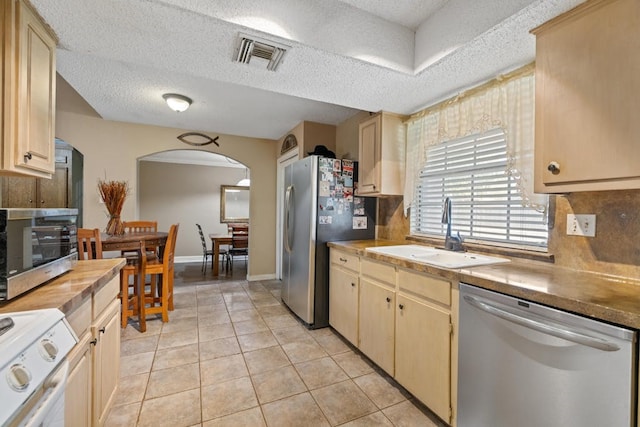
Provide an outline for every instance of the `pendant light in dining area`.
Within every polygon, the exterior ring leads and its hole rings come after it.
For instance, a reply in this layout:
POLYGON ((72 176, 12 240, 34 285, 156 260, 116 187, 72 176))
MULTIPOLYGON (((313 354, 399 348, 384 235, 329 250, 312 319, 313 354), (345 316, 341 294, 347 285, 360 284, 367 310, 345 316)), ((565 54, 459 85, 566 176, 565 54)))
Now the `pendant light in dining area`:
POLYGON ((244 186, 249 187, 250 185, 250 180, 248 177, 248 168, 245 168, 245 177, 239 181, 236 185, 239 186, 244 186))

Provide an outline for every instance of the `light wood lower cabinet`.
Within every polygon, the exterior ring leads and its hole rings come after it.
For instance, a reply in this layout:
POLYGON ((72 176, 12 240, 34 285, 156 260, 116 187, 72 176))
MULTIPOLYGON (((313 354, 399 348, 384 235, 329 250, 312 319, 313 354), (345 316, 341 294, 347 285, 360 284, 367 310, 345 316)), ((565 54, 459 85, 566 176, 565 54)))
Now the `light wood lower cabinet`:
POLYGON ((395 377, 397 381, 441 418, 448 422, 450 418, 450 372, 451 364, 450 341, 450 313, 400 294, 397 297, 396 332, 396 368, 395 377))
POLYGON ((75 310, 65 317, 80 340, 68 356, 70 367, 65 399, 65 426, 72 427, 103 426, 114 400, 119 378, 120 344, 120 303, 117 297, 119 286, 119 275, 91 295, 75 310))
POLYGON ((96 321, 92 327, 93 336, 97 341, 93 354, 93 415, 94 425, 103 426, 114 398, 118 383, 120 352, 120 304, 117 299, 109 307, 96 321))
POLYGON ((442 419, 453 426, 456 426, 455 413, 457 390, 457 332, 458 295, 457 284, 442 278, 362 257, 359 261, 345 258, 344 253, 331 248, 330 324, 369 358, 393 377, 404 387, 442 419), (345 264, 360 265, 359 273, 343 268, 345 264), (344 260, 341 265, 333 260, 344 260))
POLYGON ((396 298, 395 291, 383 285, 377 284, 365 278, 361 278, 360 285, 359 312, 359 349, 384 370, 392 376, 394 375, 394 354, 395 332, 394 328, 395 322, 395 304, 396 298))
POLYGON ((357 273, 332 265, 330 272, 329 305, 329 324, 344 337, 354 345, 358 345, 358 309, 359 279, 357 273))
POLYGON ((68 378, 65 393, 65 426, 74 427, 90 426, 92 421, 91 418, 92 413, 91 408, 92 403, 91 398, 92 379, 91 364, 91 334, 88 332, 81 337, 79 342, 74 348, 68 357, 71 367, 68 378))

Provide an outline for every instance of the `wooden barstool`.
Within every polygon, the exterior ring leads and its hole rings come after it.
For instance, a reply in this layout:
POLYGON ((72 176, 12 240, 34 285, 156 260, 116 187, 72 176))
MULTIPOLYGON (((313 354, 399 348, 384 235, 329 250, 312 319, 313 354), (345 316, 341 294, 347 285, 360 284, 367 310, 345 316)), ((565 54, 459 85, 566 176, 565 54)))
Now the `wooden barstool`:
POLYGON ((144 302, 145 286, 145 274, 147 262, 147 257, 141 255, 146 253, 145 243, 141 240, 139 247, 136 251, 139 256, 127 258, 127 263, 124 268, 120 270, 120 278, 121 284, 120 297, 122 305, 121 312, 121 327, 126 328, 129 318, 138 315, 140 332, 146 332, 146 319, 144 302), (130 288, 129 279, 134 276, 132 291, 130 294, 130 288))
MULTIPOLYGON (((173 295, 174 261, 175 247, 179 224, 175 224, 170 227, 166 244, 163 251, 162 260, 151 259, 146 256, 131 258, 121 272, 122 315, 121 320, 122 328, 126 327, 129 317, 138 316, 141 332, 146 331, 146 314, 161 314, 163 322, 169 322, 168 312, 174 309, 173 295), (133 284, 133 294, 129 292, 130 286, 129 281, 132 276, 134 277, 133 284), (158 275, 163 276, 159 289, 156 285, 158 275), (149 291, 147 291, 146 275, 150 275, 149 291)), ((144 242, 140 242, 139 254, 145 253, 144 242)))

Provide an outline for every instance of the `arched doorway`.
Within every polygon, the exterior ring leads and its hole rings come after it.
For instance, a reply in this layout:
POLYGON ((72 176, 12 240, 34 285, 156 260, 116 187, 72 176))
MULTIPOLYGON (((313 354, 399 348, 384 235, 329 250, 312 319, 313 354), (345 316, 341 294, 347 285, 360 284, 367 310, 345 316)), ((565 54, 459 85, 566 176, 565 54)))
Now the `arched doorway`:
POLYGON ((158 220, 159 228, 168 228, 170 224, 180 222, 180 230, 176 248, 176 262, 200 262, 202 258, 202 247, 199 234, 195 224, 200 224, 205 235, 212 234, 222 234, 227 232, 227 225, 221 217, 221 198, 223 186, 235 186, 242 180, 249 177, 249 169, 243 164, 231 158, 211 152, 195 150, 171 150, 147 155, 138 159, 138 187, 136 197, 139 218, 158 220))

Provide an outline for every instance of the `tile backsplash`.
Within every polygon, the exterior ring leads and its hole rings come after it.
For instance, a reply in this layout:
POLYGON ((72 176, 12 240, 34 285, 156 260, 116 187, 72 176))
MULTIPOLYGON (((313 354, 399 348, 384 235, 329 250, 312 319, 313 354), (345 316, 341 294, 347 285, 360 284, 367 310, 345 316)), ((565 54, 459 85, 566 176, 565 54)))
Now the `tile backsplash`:
POLYGON ((549 233, 549 251, 555 254, 555 264, 571 268, 640 279, 640 190, 625 190, 623 191, 606 191, 573 193, 556 196, 555 225, 549 233), (595 237, 566 235, 567 214, 596 214, 596 230, 595 237))
POLYGON ((405 218, 403 210, 403 196, 389 196, 378 198, 378 214, 376 230, 376 235, 378 239, 403 241, 409 233, 409 218, 405 218))

